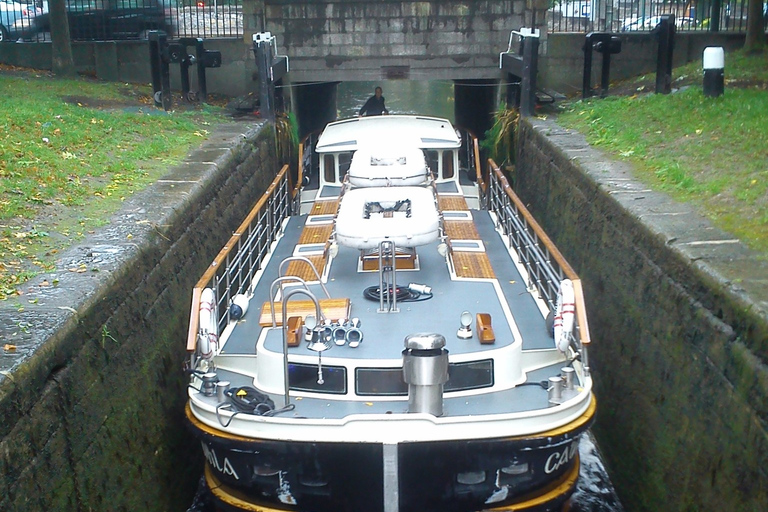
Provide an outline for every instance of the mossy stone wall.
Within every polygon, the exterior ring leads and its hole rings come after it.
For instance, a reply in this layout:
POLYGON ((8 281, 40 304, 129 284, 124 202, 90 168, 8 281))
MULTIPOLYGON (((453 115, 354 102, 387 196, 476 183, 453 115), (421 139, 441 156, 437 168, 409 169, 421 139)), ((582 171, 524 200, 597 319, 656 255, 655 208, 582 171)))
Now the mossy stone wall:
POLYGON ((766 321, 765 262, 684 205, 680 205, 634 181, 628 167, 589 147, 582 136, 564 129, 550 120, 528 119, 520 121, 517 165, 512 177, 512 185, 583 280, 593 342, 589 352, 598 402, 598 416, 593 429, 619 495, 627 511, 764 511, 768 500, 768 434, 766 430, 768 393, 765 346, 766 321))
POLYGON ((20 306, 6 302, 0 306, 0 338, 18 344, 18 361, 3 360, 6 369, 0 379, 0 511, 184 511, 190 504, 204 464, 198 445, 186 428, 183 416, 187 380, 183 369, 192 287, 272 180, 278 170, 273 128, 253 122, 228 124, 214 129, 205 144, 151 188, 131 198, 107 226, 61 257, 57 270, 32 283, 20 306), (85 272, 70 271, 84 264, 85 272))

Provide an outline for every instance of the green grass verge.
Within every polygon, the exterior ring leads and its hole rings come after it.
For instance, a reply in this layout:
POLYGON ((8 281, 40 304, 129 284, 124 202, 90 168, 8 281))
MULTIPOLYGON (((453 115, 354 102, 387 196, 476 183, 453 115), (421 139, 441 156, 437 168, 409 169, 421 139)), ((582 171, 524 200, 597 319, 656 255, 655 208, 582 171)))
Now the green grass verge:
POLYGON ((207 127, 226 118, 220 109, 208 107, 168 113, 153 107, 150 87, 83 80, 58 80, 44 74, 24 73, 2 73, 0 77, 0 300, 23 293, 19 286, 38 272, 52 269, 58 252, 87 233, 106 223, 127 196, 145 187, 166 173, 169 167, 183 159, 191 148, 201 143, 207 136, 207 127))
MULTIPOLYGON (((669 95, 645 94, 574 102, 558 115, 558 124, 583 132, 589 143, 599 147, 632 164, 636 177, 653 188, 666 192, 676 199, 691 203, 719 227, 733 234, 751 247, 768 255, 768 92, 765 88, 768 83, 768 55, 747 56, 736 52, 726 57, 726 90, 724 96, 713 98, 703 96, 700 63, 694 63, 674 71, 678 83, 687 80, 691 85, 669 95)), ((636 80, 640 84, 646 77, 636 80)))

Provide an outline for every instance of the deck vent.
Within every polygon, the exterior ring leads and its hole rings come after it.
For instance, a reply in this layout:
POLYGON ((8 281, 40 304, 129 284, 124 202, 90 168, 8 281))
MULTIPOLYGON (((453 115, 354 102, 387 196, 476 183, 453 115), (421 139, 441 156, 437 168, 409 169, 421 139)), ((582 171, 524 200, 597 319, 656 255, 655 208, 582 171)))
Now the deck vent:
POLYGON ((417 333, 407 336, 404 341, 405 347, 403 354, 403 377, 408 386, 409 407, 407 412, 414 413, 427 413, 437 416, 443 415, 443 387, 448 379, 448 351, 444 348, 446 341, 442 335, 431 333, 417 333))

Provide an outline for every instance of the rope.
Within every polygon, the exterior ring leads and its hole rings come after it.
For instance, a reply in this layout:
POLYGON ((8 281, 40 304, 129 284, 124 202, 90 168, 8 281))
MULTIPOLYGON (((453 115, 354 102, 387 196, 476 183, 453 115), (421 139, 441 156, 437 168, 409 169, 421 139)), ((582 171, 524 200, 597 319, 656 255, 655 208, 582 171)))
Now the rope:
MULTIPOLYGON (((396 285, 394 290, 397 302, 415 302, 428 300, 432 298, 433 294, 431 293, 421 293, 414 291, 407 287, 396 285)), ((381 294, 381 289, 375 285, 364 289, 363 294, 365 299, 376 302, 380 302, 381 294)), ((388 289, 389 294, 392 294, 392 288, 388 289)))

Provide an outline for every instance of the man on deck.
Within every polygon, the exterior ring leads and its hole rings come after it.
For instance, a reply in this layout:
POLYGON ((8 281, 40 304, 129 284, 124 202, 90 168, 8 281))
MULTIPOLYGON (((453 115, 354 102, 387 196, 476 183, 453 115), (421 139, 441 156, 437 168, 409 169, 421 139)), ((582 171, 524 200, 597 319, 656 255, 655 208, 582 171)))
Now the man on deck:
POLYGON ((375 95, 370 97, 359 111, 359 117, 366 116, 374 116, 389 113, 385 106, 385 99, 382 95, 382 88, 377 86, 375 89, 375 95))

